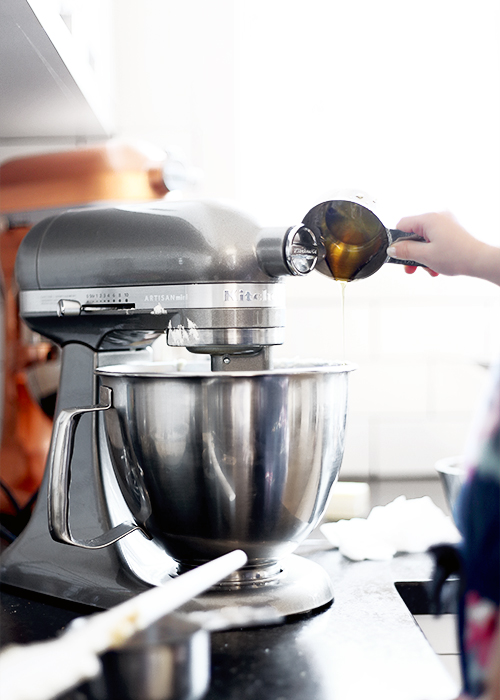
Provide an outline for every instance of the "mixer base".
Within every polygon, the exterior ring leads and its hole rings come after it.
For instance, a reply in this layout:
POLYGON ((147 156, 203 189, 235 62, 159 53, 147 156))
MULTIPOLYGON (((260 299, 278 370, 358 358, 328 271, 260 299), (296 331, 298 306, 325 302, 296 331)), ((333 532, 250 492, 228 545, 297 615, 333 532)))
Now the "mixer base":
POLYGON ((178 612, 185 613, 220 610, 222 608, 244 606, 271 606, 282 617, 306 613, 331 603, 333 599, 333 591, 330 578, 324 569, 316 563, 297 555, 291 555, 280 562, 281 572, 271 581, 231 588, 216 586, 185 604, 178 612))

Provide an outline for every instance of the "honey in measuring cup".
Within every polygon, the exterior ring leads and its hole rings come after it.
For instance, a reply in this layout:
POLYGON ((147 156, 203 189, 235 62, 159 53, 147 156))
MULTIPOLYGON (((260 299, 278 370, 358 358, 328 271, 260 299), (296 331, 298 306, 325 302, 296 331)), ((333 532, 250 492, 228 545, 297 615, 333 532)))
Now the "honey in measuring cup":
POLYGON ((388 244, 387 229, 372 211, 359 203, 345 200, 330 200, 322 203, 311 209, 302 222, 314 232, 323 244, 326 258, 318 264, 317 269, 324 274, 344 283, 370 276, 380 268, 387 258, 386 251, 388 244))

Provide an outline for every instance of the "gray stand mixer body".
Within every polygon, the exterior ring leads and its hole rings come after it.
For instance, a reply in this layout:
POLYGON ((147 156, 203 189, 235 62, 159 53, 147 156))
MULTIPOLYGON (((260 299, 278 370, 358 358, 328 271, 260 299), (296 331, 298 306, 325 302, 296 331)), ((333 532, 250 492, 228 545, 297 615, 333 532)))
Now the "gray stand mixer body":
MULTIPOLYGON (((71 211, 46 220, 31 229, 19 250, 16 266, 21 316, 31 328, 62 346, 62 366, 55 418, 72 408, 95 406, 99 398, 95 370, 112 365, 128 365, 149 359, 149 345, 163 332, 169 345, 187 347, 191 352, 211 355, 212 372, 267 372, 272 369, 271 348, 284 340, 284 275, 305 275, 314 268, 318 255, 318 241, 304 225, 284 229, 261 229, 252 220, 230 208, 214 203, 166 202, 160 206, 71 211)), ((47 468, 31 520, 19 538, 7 548, 1 559, 1 581, 16 587, 101 608, 108 608, 154 585, 160 584, 175 572, 175 563, 160 544, 139 530, 103 548, 85 548, 54 540, 47 512, 50 484, 47 468)), ((83 542, 95 540, 127 518, 127 510, 113 471, 102 415, 83 414, 72 439, 71 482, 68 489, 72 537, 83 542)), ((282 614, 302 612, 330 602, 333 595, 328 581, 304 595, 304 580, 321 579, 324 572, 311 561, 299 566, 294 555, 281 585, 240 589, 238 601, 253 604, 275 604, 282 614)), ((227 604, 226 597, 236 601, 234 589, 210 595, 200 605, 201 609, 227 604)), ((345 414, 339 427, 341 460, 345 414)))

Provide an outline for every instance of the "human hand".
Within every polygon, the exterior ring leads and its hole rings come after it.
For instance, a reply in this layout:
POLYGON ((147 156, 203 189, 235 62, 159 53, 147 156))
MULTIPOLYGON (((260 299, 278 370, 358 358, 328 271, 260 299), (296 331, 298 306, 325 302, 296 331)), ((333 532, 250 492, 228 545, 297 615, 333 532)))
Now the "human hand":
MULTIPOLYGON (((389 255, 396 258, 414 260, 428 268, 434 275, 438 273, 449 275, 472 274, 472 263, 479 253, 482 244, 472 236, 448 213, 431 213, 423 215, 403 218, 397 225, 398 229, 418 235, 425 239, 427 243, 420 242, 404 239, 395 242, 388 251, 389 255)), ((416 267, 409 267, 407 271, 414 272, 416 267)))
MULTIPOLYGON (((427 267, 430 274, 466 275, 487 280, 500 286, 500 248, 479 241, 470 234, 448 213, 431 213, 422 215, 402 218, 398 225, 400 230, 417 234, 425 239, 427 243, 403 239, 395 242, 387 251, 389 256, 405 260, 414 260, 427 267)), ((416 268, 407 266, 406 271, 412 273, 416 268)))

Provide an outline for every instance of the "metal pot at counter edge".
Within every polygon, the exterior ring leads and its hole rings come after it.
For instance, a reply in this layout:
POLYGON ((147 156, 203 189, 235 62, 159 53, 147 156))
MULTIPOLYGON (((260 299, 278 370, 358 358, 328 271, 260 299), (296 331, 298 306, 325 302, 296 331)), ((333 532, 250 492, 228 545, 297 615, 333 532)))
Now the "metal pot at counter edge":
POLYGON ((457 500, 465 479, 465 461, 462 455, 439 459, 435 464, 435 468, 439 475, 447 503, 450 509, 452 515, 455 521, 455 511, 457 500))

